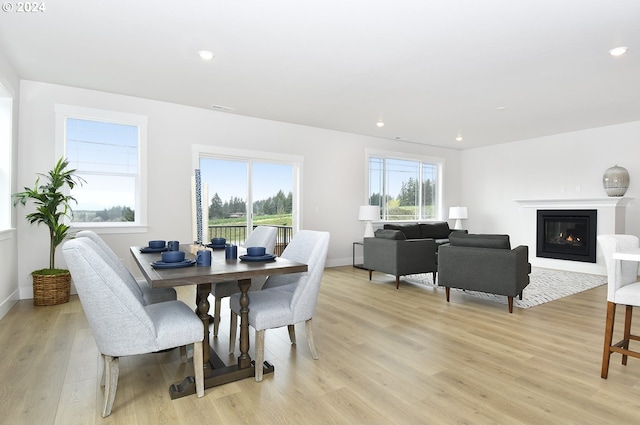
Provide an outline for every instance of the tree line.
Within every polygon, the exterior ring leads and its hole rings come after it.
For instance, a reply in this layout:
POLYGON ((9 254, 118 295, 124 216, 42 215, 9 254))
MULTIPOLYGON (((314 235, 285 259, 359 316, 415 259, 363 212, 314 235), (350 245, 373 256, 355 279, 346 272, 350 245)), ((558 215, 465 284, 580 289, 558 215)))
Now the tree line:
POLYGON ((420 190, 420 186, 422 191, 422 205, 431 205, 434 203, 435 189, 435 183, 428 179, 426 180, 420 185, 418 179, 409 178, 407 182, 402 182, 400 192, 395 199, 389 195, 382 196, 380 193, 371 194, 369 202, 370 205, 385 205, 394 200, 397 202, 397 206, 416 206, 418 202, 420 190))
MULTIPOLYGON (((281 189, 276 195, 271 196, 266 199, 253 202, 253 213, 257 215, 267 215, 292 214, 292 191, 285 195, 281 189)), ((222 201, 218 193, 215 193, 211 200, 209 208, 209 219, 215 219, 246 215, 246 203, 242 198, 236 197, 232 197, 227 201, 222 201)))

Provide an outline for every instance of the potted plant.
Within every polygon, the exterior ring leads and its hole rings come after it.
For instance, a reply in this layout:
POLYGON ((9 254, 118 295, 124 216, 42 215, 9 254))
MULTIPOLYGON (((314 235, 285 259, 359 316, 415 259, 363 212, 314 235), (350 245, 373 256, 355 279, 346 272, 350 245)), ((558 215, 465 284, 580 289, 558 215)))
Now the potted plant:
POLYGON ((71 217, 70 201, 77 201, 71 196, 64 193, 63 189, 65 185, 71 190, 75 186, 84 182, 82 178, 75 176, 75 169, 68 169, 69 163, 67 159, 60 158, 52 170, 45 174, 38 174, 33 188, 25 187, 23 192, 14 194, 14 207, 19 203, 24 206, 30 200, 36 205, 36 211, 26 215, 26 219, 32 224, 45 224, 49 229, 50 238, 49 267, 32 272, 35 305, 52 305, 64 303, 69 301, 71 277, 69 271, 55 268, 55 252, 58 245, 62 243, 67 234, 69 226, 63 222, 65 217, 71 217), (40 183, 41 176, 47 179, 45 183, 40 183))

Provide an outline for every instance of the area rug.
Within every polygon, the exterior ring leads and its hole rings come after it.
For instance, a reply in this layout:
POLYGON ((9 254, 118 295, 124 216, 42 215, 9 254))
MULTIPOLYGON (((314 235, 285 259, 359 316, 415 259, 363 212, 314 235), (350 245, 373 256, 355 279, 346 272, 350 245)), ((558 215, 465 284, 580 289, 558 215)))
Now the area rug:
MULTIPOLYGON (((514 306, 521 308, 529 308, 581 292, 603 285, 607 283, 607 277, 598 275, 548 269, 533 267, 530 276, 530 282, 523 292, 523 299, 514 298, 514 306)), ((464 294, 503 304, 507 304, 507 297, 503 296, 473 291, 464 291, 464 294)), ((433 285, 433 282, 431 273, 405 276, 403 279, 409 282, 427 285, 433 285)), ((452 289, 452 291, 463 291, 456 289, 452 289)))

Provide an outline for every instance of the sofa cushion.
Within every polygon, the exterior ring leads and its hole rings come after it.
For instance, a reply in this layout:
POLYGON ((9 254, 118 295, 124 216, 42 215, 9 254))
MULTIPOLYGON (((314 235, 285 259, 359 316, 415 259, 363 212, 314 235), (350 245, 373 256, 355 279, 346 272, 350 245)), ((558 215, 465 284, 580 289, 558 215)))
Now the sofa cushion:
POLYGON ((421 239, 422 237, 419 224, 415 223, 407 223, 405 224, 385 224, 383 229, 392 230, 399 230, 404 234, 406 239, 421 239))
POLYGON ((397 240, 406 240, 404 233, 399 230, 385 229, 379 229, 375 231, 375 237, 378 238, 397 240))
POLYGON ((434 222, 432 223, 420 223, 419 225, 421 233, 422 238, 444 239, 448 238, 451 231, 447 222, 434 222))
POLYGON ((510 244, 509 235, 483 234, 467 234, 458 232, 454 232, 449 235, 450 246, 473 247, 501 249, 511 249, 510 244))

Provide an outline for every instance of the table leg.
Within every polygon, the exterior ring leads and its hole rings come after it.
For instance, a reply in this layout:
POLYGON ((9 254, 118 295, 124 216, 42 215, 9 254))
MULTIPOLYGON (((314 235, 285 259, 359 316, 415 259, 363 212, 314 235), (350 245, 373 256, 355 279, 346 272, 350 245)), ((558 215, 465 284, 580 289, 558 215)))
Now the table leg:
POLYGON ((248 321, 249 305, 249 300, 248 291, 251 285, 251 279, 243 279, 238 281, 238 285, 241 292, 239 300, 240 308, 240 355, 238 358, 238 368, 241 369, 251 367, 251 359, 249 355, 249 325, 248 321))
POLYGON ((210 304, 208 300, 208 296, 211 291, 211 283, 205 284, 198 284, 197 287, 198 303, 197 307, 198 311, 198 315, 202 321, 204 328, 203 351, 203 366, 205 379, 211 375, 210 357, 209 328, 209 314, 210 304))
MULTIPOLYGON (((205 389, 255 376, 255 371, 249 352, 249 326, 248 322, 249 304, 249 298, 248 291, 251 285, 250 278, 237 281, 242 294, 239 301, 241 306, 240 315, 241 319, 240 332, 240 355, 236 364, 227 367, 209 344, 209 317, 208 313, 210 306, 208 299, 212 284, 197 284, 197 313, 204 325, 203 358, 203 365, 205 380, 205 389)), ((175 399, 196 393, 194 376, 188 376, 180 383, 171 385, 169 391, 171 399, 175 399)), ((254 366, 261 367, 264 375, 274 372, 274 366, 266 361, 261 365, 254 366)))

